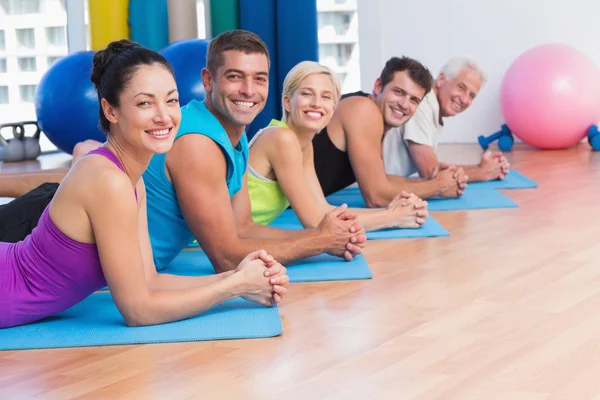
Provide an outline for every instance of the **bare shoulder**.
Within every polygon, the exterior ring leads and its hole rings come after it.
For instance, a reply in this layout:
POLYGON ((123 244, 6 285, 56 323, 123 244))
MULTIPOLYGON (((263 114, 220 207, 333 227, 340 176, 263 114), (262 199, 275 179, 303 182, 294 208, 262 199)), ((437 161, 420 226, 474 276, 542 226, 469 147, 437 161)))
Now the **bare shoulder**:
POLYGON ((342 124, 347 132, 359 131, 356 129, 348 129, 353 127, 362 129, 363 127, 367 126, 374 130, 381 130, 383 133, 383 120, 381 112, 378 106, 372 99, 361 96, 355 96, 346 98, 340 102, 336 111, 342 124))
POLYGON ((53 202, 51 211, 56 218, 56 222, 68 232, 74 233, 78 237, 85 239, 81 236, 82 225, 88 218, 93 221, 102 221, 110 215, 123 217, 131 213, 136 215, 137 207, 135 196, 135 189, 129 177, 116 165, 108 159, 99 155, 88 155, 79 160, 71 169, 60 185, 53 202))
POLYGON ((381 114, 381 113, 377 105, 371 98, 362 96, 354 96, 343 99, 339 104, 336 111, 346 116, 351 119, 357 119, 366 116, 378 117, 377 113, 381 114))
POLYGON ((185 175, 191 174, 195 180, 197 177, 196 173, 209 167, 212 172, 220 168, 224 170, 226 167, 226 161, 221 146, 208 136, 201 134, 187 134, 176 139, 172 147, 167 154, 166 159, 167 172, 170 177, 174 172, 178 175, 184 174, 185 175))
POLYGON ((284 157, 292 152, 297 152, 301 151, 300 144, 296 134, 293 130, 285 127, 269 127, 264 129, 252 144, 251 149, 251 156, 258 154, 265 156, 271 159, 276 156, 277 158, 284 157))
POLYGON ((277 150, 295 149, 300 148, 299 140, 295 132, 289 128, 281 127, 272 127, 267 130, 261 135, 263 140, 269 143, 277 150))
POLYGON ((211 138, 203 134, 197 133, 190 133, 182 136, 176 139, 168 153, 168 155, 177 154, 175 153, 183 154, 200 150, 208 152, 220 152, 220 146, 211 138))
POLYGON ((135 189, 128 175, 121 170, 117 165, 110 160, 102 156, 86 156, 79 161, 72 169, 69 175, 73 174, 71 183, 76 185, 92 200, 96 199, 105 202, 109 199, 113 199, 122 197, 126 198, 133 195, 135 189))

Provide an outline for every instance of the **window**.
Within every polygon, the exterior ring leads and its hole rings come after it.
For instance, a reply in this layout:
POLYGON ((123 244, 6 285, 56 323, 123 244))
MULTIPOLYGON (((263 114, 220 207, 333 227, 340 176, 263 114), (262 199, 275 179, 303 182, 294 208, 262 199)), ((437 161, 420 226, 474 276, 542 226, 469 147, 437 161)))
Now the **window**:
POLYGON ((319 59, 329 65, 332 61, 334 66, 342 67, 346 65, 351 57, 354 44, 343 44, 334 43, 330 44, 321 44, 319 48, 319 59))
POLYGON ((5 40, 5 32, 4 30, 0 30, 0 51, 4 51, 6 49, 5 40))
POLYGON ((0 86, 0 104, 7 104, 9 103, 8 90, 8 86, 0 86))
POLYGON ((66 46, 66 36, 65 27, 61 26, 57 27, 46 27, 46 37, 48 45, 57 46, 66 46))
POLYGON ((342 85, 342 93, 360 90, 360 76, 357 7, 357 0, 317 0, 317 10, 319 53, 319 62, 333 69, 339 77, 342 85))
POLYGON ((9 14, 10 9, 9 4, 9 0, 0 0, 0 12, 5 12, 3 13, 9 14))
POLYGON ((25 102, 32 103, 34 100, 36 85, 21 85, 20 87, 19 85, 20 96, 21 102, 25 102))
POLYGON ((39 13, 41 10, 40 6, 41 4, 41 0, 19 0, 13 2, 13 6, 11 14, 26 14, 39 13))
POLYGON ((33 28, 29 28, 25 29, 16 29, 16 35, 17 39, 18 47, 22 48, 31 49, 35 48, 35 34, 33 28))
POLYGON ((17 57, 18 68, 20 72, 35 72, 36 70, 36 58, 34 57, 19 57, 18 59, 17 57))
POLYGON ((0 58, 0 73, 7 73, 7 62, 6 58, 0 58))
POLYGON ((54 64, 55 62, 61 58, 61 56, 51 56, 47 57, 47 66, 48 68, 54 64))

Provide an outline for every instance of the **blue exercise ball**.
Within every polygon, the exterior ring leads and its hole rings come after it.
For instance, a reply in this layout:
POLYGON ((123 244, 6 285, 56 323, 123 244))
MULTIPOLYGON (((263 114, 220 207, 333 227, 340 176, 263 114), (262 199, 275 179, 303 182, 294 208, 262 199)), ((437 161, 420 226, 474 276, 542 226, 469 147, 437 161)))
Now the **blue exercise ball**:
POLYGON ((39 127, 56 147, 65 152, 72 154, 75 144, 88 139, 92 139, 102 142, 106 141, 106 135, 99 127, 99 104, 95 87, 90 78, 95 51, 77 52, 63 57, 54 63, 46 72, 37 87, 35 98, 35 108, 39 127))
POLYGON ((181 107, 193 99, 200 101, 204 99, 206 93, 202 83, 201 74, 202 69, 206 66, 206 52, 210 40, 200 39, 188 39, 175 42, 161 50, 160 52, 172 65, 174 72, 179 94, 179 100, 181 107))

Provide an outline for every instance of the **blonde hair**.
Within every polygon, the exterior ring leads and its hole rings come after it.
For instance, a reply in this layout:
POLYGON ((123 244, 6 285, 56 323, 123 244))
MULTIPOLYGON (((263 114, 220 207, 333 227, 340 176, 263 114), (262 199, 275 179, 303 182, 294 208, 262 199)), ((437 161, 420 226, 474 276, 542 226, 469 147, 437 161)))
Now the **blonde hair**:
POLYGON ((341 96, 341 86, 339 80, 334 72, 329 68, 313 61, 302 61, 293 67, 287 74, 283 84, 282 97, 282 106, 283 114, 282 121, 287 122, 289 114, 285 109, 284 97, 286 96, 291 97, 294 92, 300 87, 302 81, 307 77, 314 74, 323 74, 329 77, 334 87, 334 100, 336 105, 339 101, 341 96))

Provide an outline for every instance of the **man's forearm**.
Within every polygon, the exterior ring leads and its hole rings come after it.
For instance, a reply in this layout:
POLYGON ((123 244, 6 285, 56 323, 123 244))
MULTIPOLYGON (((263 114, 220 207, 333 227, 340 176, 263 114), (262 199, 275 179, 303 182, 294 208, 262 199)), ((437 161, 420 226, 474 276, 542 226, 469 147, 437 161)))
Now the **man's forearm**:
POLYGON ((150 290, 154 291, 177 290, 182 290, 186 289, 204 287, 221 280, 231 275, 234 271, 232 270, 219 274, 195 277, 191 276, 181 276, 163 273, 157 274, 153 280, 149 282, 150 290))
POLYGON ((367 192, 363 195, 365 202, 369 208, 377 208, 386 207, 400 192, 405 191, 414 194, 423 199, 427 199, 436 196, 440 194, 440 189, 438 183, 433 180, 429 180, 421 178, 406 178, 401 176, 387 175, 388 181, 379 188, 372 189, 372 193, 367 192))
POLYGON ((284 265, 292 261, 298 260, 323 253, 326 249, 320 236, 316 230, 298 230, 296 231, 289 231, 287 235, 296 237, 288 237, 277 239, 256 239, 256 237, 241 239, 241 238, 231 245, 216 244, 218 248, 214 248, 212 252, 206 246, 202 246, 208 254, 213 256, 211 261, 217 273, 235 269, 244 257, 254 251, 261 249, 265 250, 279 262, 284 265))
POLYGON ((440 188, 438 182, 432 179, 420 178, 408 178, 400 176, 388 175, 388 178, 397 190, 397 194, 403 190, 412 193, 421 198, 426 200, 432 197, 440 195, 440 188))
POLYGON ((462 165, 458 167, 460 167, 464 170, 465 174, 469 177, 468 182, 480 182, 490 180, 486 176, 485 171, 478 165, 462 165))
POLYGON ((238 228, 238 236, 242 239, 251 239, 258 240, 262 239, 269 240, 294 239, 305 237, 309 231, 301 229, 295 230, 286 230, 264 225, 255 223, 254 223, 242 228, 238 228))

